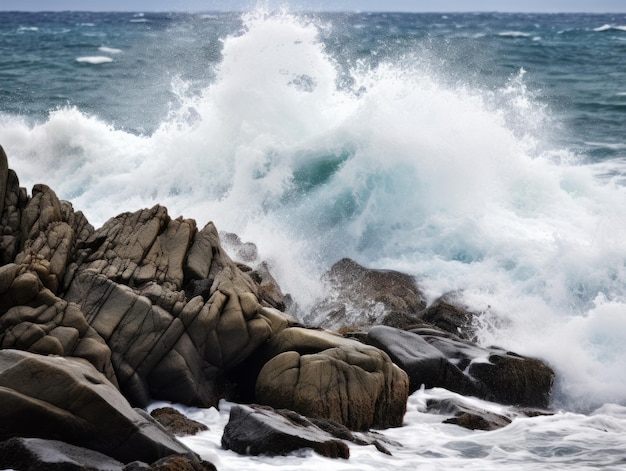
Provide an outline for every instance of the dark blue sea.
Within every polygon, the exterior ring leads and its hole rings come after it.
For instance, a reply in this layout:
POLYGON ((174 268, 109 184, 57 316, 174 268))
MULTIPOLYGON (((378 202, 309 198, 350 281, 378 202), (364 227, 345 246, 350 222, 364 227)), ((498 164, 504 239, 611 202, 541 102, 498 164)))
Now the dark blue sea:
MULTIPOLYGON (((467 306, 478 312, 479 341, 543 359, 557 371, 553 416, 519 419, 497 432, 472 432, 447 424, 426 411, 426 399, 451 394, 441 390, 419 391, 410 398, 405 427, 384 433, 404 446, 390 458, 372 450, 353 450, 350 462, 335 462, 314 455, 277 458, 242 458, 220 449, 219 438, 227 410, 185 410, 208 422, 212 430, 187 442, 221 469, 370 469, 471 470, 626 469, 626 14, 447 14, 271 12, 260 10, 245 13, 0 13, 0 141, 25 187, 45 182, 97 226, 119 213, 164 203, 173 217, 184 215, 255 243, 284 290, 293 296, 299 316, 315 323, 314 304, 329 293, 319 277, 334 261, 347 256, 369 267, 395 269, 415 275, 431 301, 446 292, 459 292, 467 306)), ((499 406, 476 400, 481 407, 499 410, 499 406)))

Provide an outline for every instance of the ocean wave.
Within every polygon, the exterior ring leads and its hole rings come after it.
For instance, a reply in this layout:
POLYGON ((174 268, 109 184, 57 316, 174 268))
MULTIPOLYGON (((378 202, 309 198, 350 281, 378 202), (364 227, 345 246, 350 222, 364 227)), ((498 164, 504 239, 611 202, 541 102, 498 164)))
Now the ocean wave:
POLYGON ((178 104, 151 135, 135 135, 74 108, 59 109, 35 126, 10 118, 0 120, 0 140, 25 186, 43 180, 98 226, 115 214, 161 203, 173 214, 196 218, 200 225, 212 219, 219 229, 238 233, 243 239, 255 242, 284 290, 291 293, 304 310, 325 293, 318 277, 336 260, 346 255, 369 267, 402 270, 418 277, 430 301, 445 292, 463 290, 465 301, 480 313, 479 341, 547 360, 558 371, 558 402, 577 410, 608 402, 626 403, 626 316, 626 239, 626 188, 605 180, 566 149, 550 147, 551 116, 525 87, 523 73, 498 87, 485 90, 444 80, 412 57, 404 56, 369 67, 356 63, 350 69, 351 84, 337 89, 340 76, 336 60, 318 38, 320 30, 311 18, 257 13, 245 15, 243 32, 224 37, 214 82, 199 92, 190 93, 181 79, 172 84, 178 104))
POLYGON ((102 52, 110 54, 118 54, 123 52, 121 49, 113 48, 105 46, 102 46, 97 49, 101 52, 102 52))
POLYGON ((28 27, 20 26, 17 31, 19 33, 35 32, 39 32, 39 28, 37 27, 28 27))
POLYGON ((613 25, 605 24, 605 25, 593 29, 593 31, 597 32, 614 31, 619 31, 626 32, 626 26, 613 25))
POLYGON ((517 31, 506 31, 498 33, 498 36, 516 38, 525 37, 529 37, 533 35, 530 33, 523 32, 517 31))
POLYGON ((109 57, 103 56, 82 56, 84 57, 80 57, 76 58, 76 61, 81 63, 85 63, 89 64, 96 65, 113 62, 113 59, 109 57))

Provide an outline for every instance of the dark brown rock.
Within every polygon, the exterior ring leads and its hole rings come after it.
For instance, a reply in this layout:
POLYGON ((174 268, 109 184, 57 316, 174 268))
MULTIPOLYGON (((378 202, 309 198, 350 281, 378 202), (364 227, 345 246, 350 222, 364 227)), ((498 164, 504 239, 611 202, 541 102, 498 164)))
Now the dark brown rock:
POLYGON ((444 399, 440 400, 429 400, 427 406, 429 412, 437 412, 443 415, 450 415, 454 416, 446 420, 442 423, 454 424, 472 430, 480 430, 489 431, 502 428, 510 424, 512 419, 506 416, 475 407, 471 407, 458 401, 451 399, 444 399))
POLYGON ((544 408, 549 406, 554 378, 554 372, 540 360, 523 357, 497 348, 483 348, 443 331, 431 328, 419 328, 408 332, 384 326, 375 326, 370 329, 365 340, 386 351, 394 361, 410 375, 412 390, 422 384, 428 387, 442 387, 461 394, 476 396, 483 399, 518 406, 544 408))
POLYGON ((237 405, 231 409, 229 421, 224 430, 222 441, 222 447, 246 455, 285 455, 303 448, 310 448, 320 455, 333 458, 349 458, 349 447, 342 441, 337 439, 327 432, 318 427, 305 417, 289 411, 276 411, 269 408, 254 406, 237 405))
POLYGON ((47 440, 36 438, 26 438, 16 437, 0 443, 0 469, 13 469, 21 471, 123 471, 124 464, 110 457, 98 452, 68 444, 57 440, 47 440))
MULTIPOLYGON (((6 174, 4 170, 0 170, 0 196, 2 200, 0 204, 4 208, 0 212, 0 266, 14 261, 16 255, 19 252, 22 240, 21 229, 21 220, 22 212, 28 203, 29 199, 24 188, 19 187, 19 180, 16 174, 13 170, 7 168, 6 174)), ((6 157, 2 150, 0 153, 0 167, 5 168, 6 157)))
POLYGON ((179 455, 174 455, 163 458, 151 464, 149 468, 150 471, 217 471, 217 468, 212 463, 202 460, 195 460, 191 459, 187 456, 179 455))
POLYGON ((200 432, 208 430, 208 426, 189 418, 172 407, 165 407, 161 408, 155 409, 149 414, 167 430, 174 435, 182 436, 187 435, 195 435, 200 432))
POLYGON ((153 462, 170 454, 186 454, 195 460, 195 455, 170 435, 145 412, 132 408, 115 387, 89 363, 73 359, 40 355, 14 350, 0 350, 0 415, 0 441, 16 437, 31 437, 60 440, 70 444, 98 451, 125 463, 133 461, 153 462))
POLYGON ((383 323, 385 318, 411 318, 417 321, 416 314, 426 307, 426 301, 413 277, 396 271, 368 269, 347 258, 334 264, 324 278, 329 290, 327 298, 312 310, 311 315, 304 317, 305 322, 312 323, 333 330, 365 329, 371 325, 383 323))
POLYGON ((477 394, 477 388, 471 380, 438 349, 430 345, 427 341, 417 334, 385 326, 375 326, 369 331, 365 340, 369 343, 387 352, 395 364, 407 372, 410 382, 409 394, 413 393, 423 385, 427 388, 440 387, 464 394, 477 394))
POLYGON ((421 320, 453 334, 467 340, 471 340, 475 338, 472 322, 473 322, 475 314, 464 305, 457 294, 452 293, 441 297, 434 302, 418 315, 421 320))

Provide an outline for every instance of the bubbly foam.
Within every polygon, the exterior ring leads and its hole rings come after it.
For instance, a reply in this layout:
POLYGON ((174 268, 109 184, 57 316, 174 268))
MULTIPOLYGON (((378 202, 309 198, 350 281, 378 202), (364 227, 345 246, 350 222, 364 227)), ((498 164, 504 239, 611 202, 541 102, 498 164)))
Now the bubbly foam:
POLYGON ((101 52, 109 54, 117 54, 122 53, 122 50, 121 49, 113 48, 105 46, 102 46, 97 49, 101 52))
POLYGON ((78 62, 85 63, 96 65, 113 62, 113 59, 109 57, 105 56, 85 56, 76 58, 77 63, 78 62))
POLYGON ((114 214, 160 203, 167 206, 172 216, 184 215, 205 223, 211 218, 219 227, 256 243, 285 291, 290 292, 303 310, 324 293, 317 277, 336 260, 347 255, 368 266, 402 270, 418 277, 430 300, 450 290, 463 290, 466 301, 483 314, 477 322, 481 341, 545 359, 558 371, 558 403, 581 410, 609 401, 626 404, 625 350, 626 248, 626 189, 620 183, 621 171, 585 164, 566 150, 550 145, 549 116, 524 86, 523 72, 494 92, 447 84, 413 56, 371 67, 353 63, 351 86, 338 87, 337 63, 317 40, 321 26, 286 13, 272 15, 259 11, 245 16, 243 33, 225 38, 215 81, 200 94, 190 94, 183 80, 175 80, 173 90, 180 102, 152 135, 137 135, 120 130, 74 108, 54 110, 47 121, 34 125, 6 116, 0 122, 0 141, 25 185, 45 181, 98 226, 114 214))

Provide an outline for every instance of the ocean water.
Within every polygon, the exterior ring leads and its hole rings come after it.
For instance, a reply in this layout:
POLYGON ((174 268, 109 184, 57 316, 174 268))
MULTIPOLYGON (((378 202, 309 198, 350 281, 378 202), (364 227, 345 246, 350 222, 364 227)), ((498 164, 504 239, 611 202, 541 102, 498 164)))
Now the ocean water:
POLYGON ((497 432, 472 432, 440 423, 443 418, 425 412, 424 398, 446 396, 443 390, 421 391, 410 398, 405 427, 384 432, 402 444, 391 459, 372 450, 354 449, 350 462, 332 461, 310 455, 273 459, 241 458, 219 449, 219 433, 229 410, 187 411, 205 420, 213 431, 186 441, 225 469, 412 469, 624 469, 626 463, 626 14, 601 15, 309 13, 254 11, 244 13, 170 14, 138 13, 0 13, 0 141, 24 187, 45 182, 97 226, 116 214, 162 203, 173 218, 182 215, 236 234, 256 244, 284 290, 293 296, 302 314, 326 293, 318 278, 333 263, 346 255, 367 266, 400 270, 415 275, 431 301, 448 291, 461 291, 465 302, 478 312, 479 341, 546 360, 558 373, 554 399, 555 416, 517 420, 497 432))

